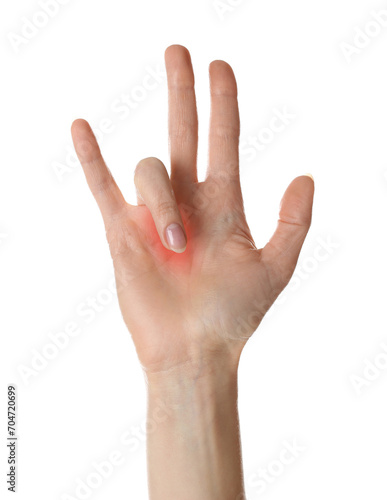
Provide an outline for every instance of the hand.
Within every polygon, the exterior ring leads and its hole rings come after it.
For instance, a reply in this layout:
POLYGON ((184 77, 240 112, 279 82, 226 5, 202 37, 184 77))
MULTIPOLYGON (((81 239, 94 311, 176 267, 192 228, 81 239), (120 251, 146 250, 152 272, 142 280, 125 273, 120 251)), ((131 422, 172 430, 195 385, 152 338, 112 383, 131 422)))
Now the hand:
POLYGON ((209 142, 209 163, 205 182, 197 182, 196 166, 198 129, 193 72, 189 52, 183 47, 175 45, 168 48, 165 54, 169 95, 169 126, 171 173, 170 178, 163 164, 157 158, 147 158, 137 165, 134 179, 138 194, 138 206, 127 204, 103 160, 97 143, 88 123, 77 119, 72 126, 73 141, 88 183, 102 213, 115 270, 119 301, 124 320, 131 333, 143 368, 149 373, 164 372, 183 365, 199 366, 210 364, 214 356, 225 356, 231 359, 239 359, 242 348, 276 298, 291 278, 303 243, 311 223, 314 183, 309 176, 297 177, 288 187, 282 199, 277 230, 263 249, 256 249, 244 214, 238 167, 239 118, 236 81, 231 67, 223 61, 213 61, 210 66, 211 112, 209 142))

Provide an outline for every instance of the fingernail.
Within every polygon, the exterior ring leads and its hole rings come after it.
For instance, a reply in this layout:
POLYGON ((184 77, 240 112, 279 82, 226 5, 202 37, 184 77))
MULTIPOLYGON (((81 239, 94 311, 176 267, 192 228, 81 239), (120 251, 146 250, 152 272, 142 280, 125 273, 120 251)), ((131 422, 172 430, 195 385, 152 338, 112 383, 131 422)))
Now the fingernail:
POLYGON ((312 174, 308 173, 306 174, 303 175, 310 177, 314 182, 314 178, 312 174))
POLYGON ((177 253, 181 253, 185 250, 187 242, 184 232, 182 228, 179 224, 175 223, 170 225, 166 229, 166 238, 169 248, 177 253))

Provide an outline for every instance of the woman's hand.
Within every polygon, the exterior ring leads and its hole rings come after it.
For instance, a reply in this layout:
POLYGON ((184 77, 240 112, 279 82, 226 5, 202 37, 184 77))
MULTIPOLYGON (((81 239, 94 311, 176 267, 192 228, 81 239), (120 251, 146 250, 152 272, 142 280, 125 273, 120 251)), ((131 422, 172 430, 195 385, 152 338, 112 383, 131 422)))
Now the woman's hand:
POLYGON ((223 61, 213 61, 210 66, 211 112, 209 143, 209 161, 206 181, 198 183, 196 169, 198 130, 193 72, 189 52, 183 47, 175 45, 168 48, 165 55, 169 94, 169 126, 171 169, 170 178, 162 162, 155 158, 144 159, 136 166, 135 181, 138 194, 138 206, 128 205, 104 162, 92 131, 85 120, 76 120, 72 127, 73 141, 88 183, 101 211, 114 264, 120 306, 126 324, 131 332, 142 366, 149 374, 169 371, 180 366, 209 367, 215 355, 237 360, 245 343, 292 275, 311 221, 314 184, 309 176, 298 177, 290 184, 282 200, 277 230, 263 249, 256 249, 244 215, 238 168, 239 119, 236 82, 231 67, 223 61))

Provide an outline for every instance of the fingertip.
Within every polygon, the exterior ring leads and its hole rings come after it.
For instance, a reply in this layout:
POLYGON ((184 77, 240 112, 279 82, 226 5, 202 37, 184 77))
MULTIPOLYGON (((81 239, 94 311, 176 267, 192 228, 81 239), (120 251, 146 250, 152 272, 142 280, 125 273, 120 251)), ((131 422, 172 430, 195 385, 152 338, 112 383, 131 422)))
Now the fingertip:
POLYGON ((307 191, 311 190, 313 194, 314 193, 315 183, 314 178, 311 174, 307 173, 309 174, 304 174, 297 177, 294 180, 291 184, 296 183, 297 189, 298 190, 303 191, 307 191))
POLYGON ((83 154, 83 150, 87 150, 90 149, 90 141, 95 142, 91 140, 94 135, 91 128, 90 124, 85 120, 80 118, 73 121, 71 128, 71 134, 76 151, 82 155, 82 157, 86 155, 83 154))
POLYGON ((223 60, 213 60, 209 65, 210 72, 211 71, 218 71, 216 70, 223 71, 231 71, 233 72, 232 68, 230 65, 230 64, 223 60))
POLYGON ((169 88, 186 89, 193 88, 195 84, 195 80, 192 66, 192 62, 190 52, 184 47, 180 45, 172 45, 165 50, 165 63, 169 88))
POLYGON ((181 225, 177 223, 172 223, 166 228, 165 233, 165 239, 168 245, 168 248, 176 253, 182 253, 186 250, 187 244, 187 239, 184 231, 181 225))
POLYGON ((311 222, 313 202, 314 192, 314 182, 310 176, 306 175, 302 175, 294 179, 290 184, 286 190, 281 201, 280 208, 280 218, 286 222, 309 226, 311 222))
POLYGON ((168 62, 172 61, 177 58, 183 58, 191 60, 190 59, 190 52, 185 46, 177 44, 173 44, 169 46, 165 49, 164 55, 165 61, 168 62))
POLYGON ((86 120, 82 119, 76 119, 72 124, 71 128, 71 132, 75 149, 77 154, 80 161, 88 162, 100 156, 99 147, 96 138, 92 129, 90 125, 86 120))
POLYGON ((186 244, 183 248, 180 249, 176 249, 168 248, 175 253, 180 254, 184 253, 186 250, 186 246, 187 248, 186 244))
POLYGON ((314 190, 314 179, 312 175, 310 174, 305 174, 295 178, 289 185, 286 191, 286 192, 290 192, 295 195, 299 194, 303 194, 306 190, 307 192, 311 189, 313 192, 314 190))
POLYGON ((222 60, 215 60, 210 63, 209 67, 209 71, 211 87, 211 95, 226 95, 237 96, 237 85, 235 75, 233 70, 231 66, 226 62, 222 60))
POLYGON ((80 118, 73 120, 71 127, 71 131, 72 133, 76 133, 79 131, 87 129, 90 129, 90 125, 89 124, 85 119, 80 118))

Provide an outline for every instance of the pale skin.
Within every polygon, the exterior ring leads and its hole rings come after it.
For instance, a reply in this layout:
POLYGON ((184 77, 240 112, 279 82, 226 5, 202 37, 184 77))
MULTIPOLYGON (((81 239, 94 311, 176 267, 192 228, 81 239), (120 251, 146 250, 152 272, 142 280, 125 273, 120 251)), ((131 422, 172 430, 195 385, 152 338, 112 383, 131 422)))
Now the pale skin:
POLYGON ((107 167, 88 123, 77 119, 72 126, 73 141, 91 191, 101 211, 114 264, 119 302, 124 320, 131 334, 147 381, 149 426, 147 443, 149 500, 243 500, 244 491, 237 406, 237 370, 242 349, 292 275, 303 243, 311 223, 314 183, 309 175, 297 177, 288 187, 281 202, 277 227, 270 241, 261 249, 256 248, 245 218, 239 178, 238 144, 240 131, 236 81, 231 67, 225 61, 213 61, 210 66, 211 110, 207 175, 203 182, 198 182, 196 170, 198 126, 192 64, 188 50, 175 44, 165 51, 169 99, 170 175, 160 160, 152 157, 140 161, 136 168, 134 179, 138 195, 137 206, 127 203, 107 167))

